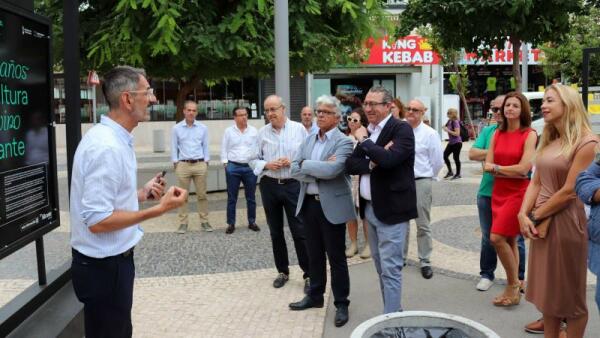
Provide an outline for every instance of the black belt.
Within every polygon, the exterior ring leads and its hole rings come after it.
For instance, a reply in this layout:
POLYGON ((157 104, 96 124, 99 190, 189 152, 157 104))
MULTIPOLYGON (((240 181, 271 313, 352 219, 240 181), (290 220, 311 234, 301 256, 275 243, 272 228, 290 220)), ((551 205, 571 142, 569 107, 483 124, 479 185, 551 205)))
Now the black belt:
POLYGON ((117 257, 122 257, 126 258, 130 256, 134 253, 134 250, 135 246, 134 246, 124 252, 123 253, 112 256, 109 256, 101 258, 97 258, 88 256, 83 254, 77 250, 76 249, 72 249, 72 252, 90 259, 97 260, 103 260, 112 258, 117 257))
POLYGON ((268 176, 264 176, 263 175, 262 180, 272 181, 271 182, 282 185, 291 183, 296 182, 296 180, 289 178, 282 179, 274 178, 268 176))
POLYGON ((320 197, 319 194, 306 194, 306 196, 317 201, 320 201, 320 197))
POLYGON ((249 167, 249 164, 247 163, 243 163, 232 161, 229 160, 228 163, 231 163, 235 165, 245 167, 249 167))
POLYGON ((191 163, 191 164, 200 162, 204 162, 204 159, 202 158, 200 159, 195 159, 179 160, 182 162, 191 163))
POLYGON ((427 179, 431 179, 431 177, 417 177, 416 176, 415 181, 418 180, 427 179))

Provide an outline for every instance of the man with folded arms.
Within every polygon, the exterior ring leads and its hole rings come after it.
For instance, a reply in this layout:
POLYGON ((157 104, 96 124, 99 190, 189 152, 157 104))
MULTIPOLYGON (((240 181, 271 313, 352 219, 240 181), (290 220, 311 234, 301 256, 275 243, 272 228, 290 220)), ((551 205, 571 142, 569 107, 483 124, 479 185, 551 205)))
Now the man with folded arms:
POLYGON ((384 314, 403 310, 401 304, 403 258, 403 251, 407 228, 410 220, 418 217, 416 199, 414 172, 415 144, 413 131, 408 123, 393 118, 390 112, 393 97, 390 91, 383 87, 378 86, 370 89, 363 103, 363 107, 369 122, 370 137, 364 128, 358 129, 355 133, 358 143, 352 154, 346 162, 346 172, 351 175, 361 175, 359 189, 362 203, 365 207, 365 215, 369 225, 369 242, 375 267, 378 273, 384 306, 384 314))
POLYGON ((273 282, 273 288, 281 288, 289 281, 289 263, 287 247, 284 232, 284 224, 283 215, 285 211, 300 267, 303 271, 304 287, 306 293, 310 284, 308 276, 309 263, 305 243, 305 231, 303 223, 295 214, 300 188, 300 183, 291 177, 290 166, 298 151, 299 147, 308 135, 303 125, 287 118, 285 113, 286 107, 279 96, 271 95, 264 100, 264 112, 270 123, 261 128, 258 133, 257 148, 254 157, 250 162, 250 166, 256 175, 260 177, 260 190, 271 238, 275 263, 279 275, 273 282))
POLYGON ((348 320, 348 297, 350 289, 348 268, 345 253, 345 238, 346 222, 356 218, 351 191, 350 177, 344 172, 345 161, 353 151, 353 142, 338 130, 337 126, 341 116, 340 101, 333 96, 323 95, 316 100, 318 132, 309 136, 303 143, 291 166, 292 177, 301 182, 300 194, 296 212, 303 220, 306 231, 306 242, 309 260, 310 288, 306 296, 300 301, 288 305, 293 310, 302 310, 314 307, 318 308, 323 307, 324 301, 323 295, 326 287, 326 257, 328 258, 331 272, 331 285, 334 297, 334 304, 337 308, 334 323, 338 327, 343 326, 348 320))
MULTIPOLYGON (((197 207, 202 230, 212 233, 213 229, 208 222, 208 205, 206 191, 206 180, 210 155, 208 145, 208 130, 205 125, 196 120, 197 112, 197 104, 192 101, 185 101, 183 111, 184 119, 173 127, 172 132, 171 158, 174 166, 178 186, 184 189, 188 189, 192 179, 195 186, 197 201, 197 207)), ((188 226, 188 206, 186 202, 179 212, 179 221, 180 225, 177 232, 181 234, 186 233, 188 226)))
POLYGON ((247 107, 236 107, 233 111, 233 115, 235 124, 226 129, 223 136, 221 152, 221 160, 225 168, 227 188, 227 223, 226 234, 231 234, 235 231, 236 207, 240 184, 243 182, 247 206, 247 212, 248 228, 253 231, 257 232, 261 229, 255 224, 256 214, 256 208, 255 195, 257 178, 248 164, 256 148, 257 136, 257 131, 255 127, 248 125, 248 117, 251 110, 247 107))

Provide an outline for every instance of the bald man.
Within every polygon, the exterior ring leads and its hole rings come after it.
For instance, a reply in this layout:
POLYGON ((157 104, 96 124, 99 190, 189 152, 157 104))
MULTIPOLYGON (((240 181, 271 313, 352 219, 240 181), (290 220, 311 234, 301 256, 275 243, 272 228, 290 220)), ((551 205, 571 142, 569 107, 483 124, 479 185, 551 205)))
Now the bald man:
POLYGON ((301 122, 304 127, 309 135, 318 132, 319 130, 318 126, 314 123, 313 118, 313 110, 308 106, 306 106, 302 108, 301 113, 301 122))

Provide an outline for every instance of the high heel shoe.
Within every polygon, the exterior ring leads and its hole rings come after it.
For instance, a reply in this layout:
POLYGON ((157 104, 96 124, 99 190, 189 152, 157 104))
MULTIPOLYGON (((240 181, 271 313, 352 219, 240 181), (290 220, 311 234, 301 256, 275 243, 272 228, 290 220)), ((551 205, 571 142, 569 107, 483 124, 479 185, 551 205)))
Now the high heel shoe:
POLYGON ((349 258, 353 257, 358 251, 357 242, 355 241, 353 241, 345 252, 346 257, 349 258))
POLYGON ((454 175, 452 171, 448 171, 446 175, 445 174, 444 179, 448 179, 454 176, 454 175))
POLYGON ((371 253, 370 248, 368 244, 365 244, 365 246, 359 256, 363 259, 367 259, 371 257, 371 253))
POLYGON ((507 307, 517 305, 520 303, 521 294, 520 291, 520 282, 512 285, 507 285, 504 293, 494 298, 493 305, 501 307, 507 307), (507 295, 507 293, 511 294, 513 295, 507 295))

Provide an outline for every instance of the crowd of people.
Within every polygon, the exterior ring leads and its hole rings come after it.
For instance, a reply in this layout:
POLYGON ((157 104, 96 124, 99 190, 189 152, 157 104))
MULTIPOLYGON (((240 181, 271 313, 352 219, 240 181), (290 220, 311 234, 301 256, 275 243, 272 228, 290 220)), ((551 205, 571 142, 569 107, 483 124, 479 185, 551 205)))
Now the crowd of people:
MULTIPOLYGON (((430 221, 434 183, 446 161, 447 178, 461 178, 459 155, 462 145, 457 111, 449 109, 446 130, 450 139, 444 152, 440 135, 426 123, 426 105, 416 98, 405 106, 384 87, 371 87, 362 103, 343 115, 344 104, 334 95, 318 96, 314 109, 304 107, 299 123, 286 117, 287 106, 278 95, 268 95, 263 104, 268 124, 258 130, 248 124, 248 107, 234 108, 234 124, 223 133, 221 156, 227 179, 227 235, 236 232, 236 204, 241 183, 245 189, 248 229, 260 232, 256 219, 255 189, 258 184, 270 235, 277 276, 272 287, 281 289, 290 279, 288 250, 284 232, 284 212, 304 281, 303 298, 288 305, 294 311, 324 307, 328 262, 335 308, 334 326, 342 326, 349 320, 350 286, 347 258, 358 254, 363 258, 372 257, 379 279, 384 313, 402 311, 402 273, 408 250, 409 220, 415 220, 419 267, 423 279, 432 279, 431 256, 433 246, 430 221), (358 243, 359 222, 367 245, 360 250, 358 243), (456 172, 450 167, 449 155, 454 154, 456 172), (351 244, 346 248, 346 228, 351 244), (346 127, 340 128, 342 118, 346 127)), ((579 93, 567 86, 553 85, 546 89, 542 109, 546 125, 540 138, 532 129, 528 100, 516 92, 495 99, 490 106, 496 121, 482 130, 469 152, 470 159, 482 162, 483 175, 477 197, 481 231, 481 278, 475 288, 484 292, 492 286, 498 257, 507 275, 505 291, 491 300, 492 305, 507 307, 519 305, 522 291, 544 316, 525 329, 555 338, 564 326, 569 337, 582 337, 587 323, 586 284, 589 239, 589 268, 595 273, 600 272, 600 223, 596 206, 600 201, 600 160, 597 137, 592 133, 579 93), (531 239, 528 272, 525 277, 525 239, 531 239), (584 202, 592 206, 588 233, 584 202)), ((73 257, 73 282, 77 297, 84 303, 86 336, 131 336, 131 312, 134 269, 133 260, 134 247, 142 237, 139 222, 179 207, 179 234, 188 229, 187 188, 194 181, 202 230, 214 231, 208 220, 206 177, 209 158, 207 126, 196 120, 197 108, 193 101, 185 102, 182 121, 173 126, 171 159, 178 179, 177 187, 166 188, 161 172, 137 191, 135 158, 130 131, 148 118, 147 106, 156 100, 142 70, 119 66, 105 75, 102 89, 111 111, 85 135, 76 152, 71 193, 71 218, 73 257), (138 203, 151 199, 160 200, 155 206, 140 211, 138 203)))

